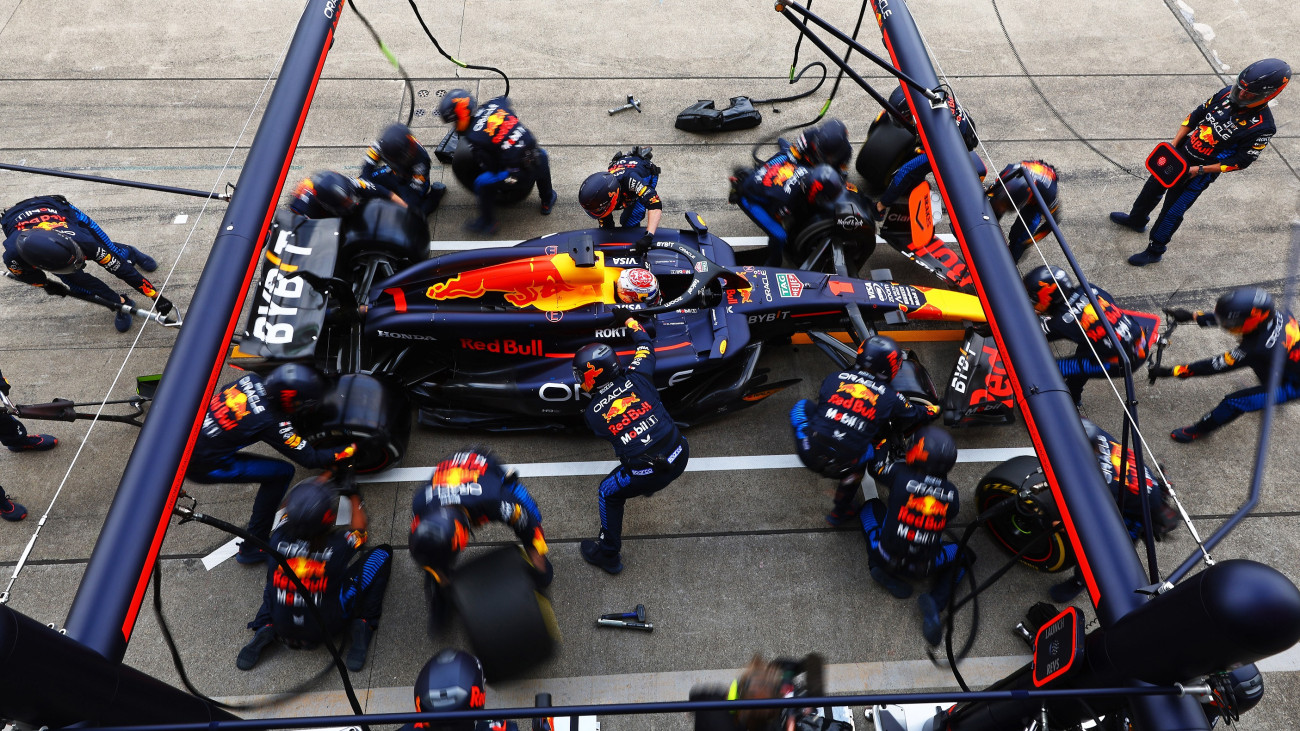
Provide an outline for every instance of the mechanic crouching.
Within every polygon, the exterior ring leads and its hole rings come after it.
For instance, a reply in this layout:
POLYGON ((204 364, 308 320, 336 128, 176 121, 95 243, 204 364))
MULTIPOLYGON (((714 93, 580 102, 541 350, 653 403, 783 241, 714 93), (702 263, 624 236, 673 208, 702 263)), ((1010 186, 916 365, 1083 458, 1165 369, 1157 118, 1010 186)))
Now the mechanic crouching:
POLYGON ((603 342, 585 345, 575 354, 573 369, 578 386, 591 397, 584 411, 584 419, 595 434, 611 443, 621 463, 599 484, 598 495, 601 530, 598 540, 583 540, 580 547, 583 559, 613 575, 622 571, 621 540, 625 503, 628 498, 651 495, 667 486, 685 470, 689 456, 689 446, 664 406, 654 383, 655 358, 652 333, 637 318, 628 318, 625 324, 631 331, 636 348, 631 364, 624 370, 614 350, 603 342))
POLYGON ((903 353, 895 341, 885 336, 873 336, 860 345, 854 367, 828 376, 822 383, 816 403, 804 399, 797 402, 789 413, 798 455, 806 467, 819 474, 839 481, 834 498, 832 511, 825 519, 831 526, 840 526, 857 516, 860 508, 854 505, 865 469, 875 454, 875 444, 886 430, 903 431, 935 415, 926 409, 913 404, 889 385, 901 367, 903 353))
POLYGON ((367 149, 361 172, 360 179, 397 194, 407 206, 427 217, 435 211, 446 192, 446 185, 430 181, 431 160, 428 153, 405 124, 395 123, 388 126, 374 143, 367 149))
POLYGON ((606 172, 595 173, 588 177, 579 189, 579 203, 589 215, 597 220, 601 229, 614 229, 614 210, 622 210, 619 225, 624 228, 638 227, 645 220, 646 231, 635 244, 641 250, 649 249, 661 218, 663 206, 657 191, 660 168, 650 161, 652 156, 651 148, 635 146, 629 155, 618 151, 612 159, 606 172))
POLYGON ((1058 174, 1054 167, 1040 160, 1033 160, 1010 164, 1001 171, 986 193, 996 217, 1000 220, 1010 211, 1016 214, 1007 239, 1013 260, 1019 262, 1025 251, 1030 245, 1045 238, 1052 231, 1048 219, 1039 208, 1026 178, 1032 178, 1052 216, 1059 222, 1058 174))
POLYGON ((476 447, 458 452, 438 463, 429 484, 415 492, 412 503, 413 517, 410 530, 410 549, 412 557, 425 572, 425 590, 429 606, 429 628, 431 635, 440 631, 445 614, 446 590, 454 562, 467 543, 472 527, 497 522, 507 525, 515 532, 534 571, 538 588, 546 588, 553 578, 553 568, 547 556, 548 548, 541 526, 542 517, 535 501, 513 470, 507 470, 499 458, 484 448, 476 447))
POLYGON ((317 172, 299 182, 294 190, 288 207, 295 213, 310 219, 345 217, 355 210, 363 201, 374 198, 386 199, 404 207, 408 204, 396 193, 382 186, 361 179, 351 178, 336 172, 327 170, 317 172))

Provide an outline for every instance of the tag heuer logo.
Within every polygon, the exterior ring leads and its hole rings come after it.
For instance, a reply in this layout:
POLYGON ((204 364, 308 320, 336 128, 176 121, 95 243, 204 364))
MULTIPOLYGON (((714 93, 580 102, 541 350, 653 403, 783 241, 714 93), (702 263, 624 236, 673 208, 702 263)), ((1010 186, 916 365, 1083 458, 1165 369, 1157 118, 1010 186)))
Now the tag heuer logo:
POLYGON ((804 288, 804 283, 795 275, 787 273, 779 273, 775 275, 779 292, 782 297, 795 298, 800 297, 804 288))

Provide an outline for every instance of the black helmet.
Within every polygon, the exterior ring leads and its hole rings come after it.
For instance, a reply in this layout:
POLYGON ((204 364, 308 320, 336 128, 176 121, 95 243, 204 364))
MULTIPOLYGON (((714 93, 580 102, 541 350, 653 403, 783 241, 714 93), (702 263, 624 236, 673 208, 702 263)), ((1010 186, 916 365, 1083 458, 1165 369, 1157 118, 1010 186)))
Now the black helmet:
POLYGON ((1237 108, 1248 108, 1261 107, 1280 93, 1289 81, 1291 70, 1288 64, 1278 59, 1270 58, 1252 63, 1240 72, 1232 88, 1230 95, 1231 104, 1237 108))
POLYGON ((465 510, 457 506, 433 505, 413 517, 410 528, 410 554, 417 563, 440 571, 449 568, 457 555, 467 546, 469 535, 469 520, 465 510))
POLYGON ((573 363, 573 369, 576 382, 583 391, 589 392, 598 386, 610 382, 621 374, 621 365, 614 350, 604 343, 591 343, 581 348, 576 352, 573 363))
POLYGON ((1058 291, 1060 292, 1060 301, 1065 302, 1074 291, 1074 284, 1066 272, 1061 268, 1051 265, 1043 265, 1032 270, 1025 275, 1023 281, 1026 291, 1030 298, 1034 308, 1038 312, 1045 312, 1053 303, 1058 291))
POLYGON ((814 209, 829 209, 844 191, 844 182, 839 172, 829 165, 822 164, 808 169, 799 183, 805 192, 806 200, 814 209))
POLYGON ((356 185, 350 178, 333 171, 320 171, 301 181, 296 188, 289 208, 300 215, 310 215, 313 201, 334 217, 342 216, 357 204, 356 185))
POLYGON ((599 172, 588 176, 581 186, 578 195, 579 202, 583 209, 593 218, 602 219, 610 215, 613 211, 618 201, 620 186, 618 178, 609 172, 599 172))
POLYGON ((304 540, 314 538, 328 531, 335 523, 339 501, 339 493, 331 479, 323 475, 319 475, 296 484, 287 494, 284 503, 285 516, 283 528, 290 537, 304 540))
POLYGON ((53 274, 70 274, 85 268, 85 257, 79 246, 70 239, 47 229, 31 229, 16 232, 12 237, 19 256, 28 264, 53 274))
POLYGON ((809 129, 802 134, 793 146, 799 158, 809 166, 825 164, 840 170, 846 169, 852 156, 852 148, 845 125, 840 120, 830 119, 820 127, 809 129))
POLYGON ((925 425, 916 430, 909 441, 906 456, 907 464, 922 473, 941 477, 946 476, 956 462, 958 451, 954 441, 947 431, 937 425, 925 425))
POLYGON ((988 189, 988 196, 995 214, 1000 218, 1013 208, 1020 209, 1027 207, 1031 200, 1032 192, 1024 176, 1032 176, 1040 191, 1044 191, 1049 204, 1052 196, 1044 190, 1057 181, 1057 174, 1054 167, 1040 160, 1008 164, 999 174, 998 180, 988 189))
POLYGON ((973 121, 970 116, 952 94, 948 94, 947 99, 947 104, 968 149, 973 151, 978 145, 979 141, 973 121))
POLYGON ((446 123, 454 123, 456 131, 463 133, 468 130, 476 107, 475 99, 470 92, 464 89, 454 89, 447 92, 439 103, 438 110, 439 117, 446 123))
POLYGON ((1245 334, 1251 333, 1274 316, 1275 308, 1273 300, 1267 291, 1257 287, 1243 287, 1222 295, 1216 302, 1215 313, 1218 324, 1223 328, 1231 332, 1245 334))
MULTIPOLYGON (((474 656, 462 650, 444 649, 429 660, 420 672, 414 686, 415 710, 421 712, 440 712, 459 711, 483 708, 486 702, 484 673, 480 661, 474 656)), ((476 723, 470 719, 435 725, 440 729, 473 729, 476 723)))
POLYGON ((889 98, 890 103, 895 107, 910 124, 915 124, 903 87, 900 85, 894 89, 889 98))
POLYGON ((900 369, 903 355, 901 349, 893 339, 886 336, 876 335, 866 340, 860 345, 855 362, 857 368, 868 373, 884 379, 891 380, 897 375, 900 369))
POLYGON ((376 141, 376 146, 381 157, 393 171, 401 175, 410 176, 419 158, 420 145, 407 126, 400 123, 393 123, 386 128, 376 141))
POLYGON ((268 375, 264 383, 269 400, 285 413, 292 414, 301 411, 308 411, 318 406, 324 395, 326 384, 321 375, 311 367, 294 363, 289 363, 278 367, 268 375))

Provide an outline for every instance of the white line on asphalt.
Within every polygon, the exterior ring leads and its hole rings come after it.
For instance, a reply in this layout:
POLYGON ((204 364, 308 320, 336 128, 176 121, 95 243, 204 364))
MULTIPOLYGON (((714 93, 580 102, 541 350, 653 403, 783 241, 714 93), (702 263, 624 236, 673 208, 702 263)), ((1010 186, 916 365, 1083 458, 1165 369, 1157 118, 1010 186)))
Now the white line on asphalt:
POLYGON ((188 214, 179 214, 173 219, 173 224, 183 224, 187 223, 188 219, 188 214))
MULTIPOLYGON (((431 241, 430 246, 430 251, 466 251, 490 248, 510 247, 519 244, 522 240, 484 241, 454 240, 447 241, 431 241)), ((746 248, 766 246, 767 242, 766 237, 752 236, 745 237, 720 237, 734 248, 746 248)), ((938 238, 947 243, 955 243, 955 237, 950 234, 937 234, 938 238)), ((883 244, 884 240, 877 236, 877 244, 883 244)))

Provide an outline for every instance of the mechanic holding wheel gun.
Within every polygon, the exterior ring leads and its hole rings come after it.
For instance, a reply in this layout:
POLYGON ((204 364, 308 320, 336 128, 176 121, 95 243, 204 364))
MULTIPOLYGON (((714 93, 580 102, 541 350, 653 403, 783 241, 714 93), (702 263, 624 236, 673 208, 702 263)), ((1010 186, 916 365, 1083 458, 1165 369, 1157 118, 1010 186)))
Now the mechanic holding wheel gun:
POLYGON ((585 345, 574 355, 573 368, 578 386, 592 397, 584 410, 584 418, 593 432, 611 443, 621 463, 600 483, 598 491, 601 531, 598 540, 582 540, 580 548, 583 559, 613 575, 622 571, 621 544, 624 504, 628 498, 651 495, 667 486, 685 470, 689 455, 689 446, 660 400, 654 381, 653 324, 630 316, 626 321, 636 348, 632 361, 624 371, 614 350, 603 342, 585 345))
POLYGON ((394 123, 385 128, 379 137, 367 150, 359 178, 384 189, 392 191, 402 198, 407 206, 419 211, 426 217, 435 212, 446 191, 446 186, 441 183, 430 181, 431 160, 428 153, 405 124, 394 123))
POLYGON ((1270 294, 1259 287, 1243 287, 1219 297, 1213 313, 1191 312, 1180 308, 1166 311, 1177 322, 1194 322, 1203 327, 1218 325, 1241 338, 1238 346, 1223 354, 1184 365, 1152 367, 1149 373, 1155 377, 1189 377, 1216 374, 1248 366, 1254 371, 1261 385, 1233 392, 1224 397, 1218 406, 1191 425, 1174 430, 1170 436, 1177 442, 1188 443, 1217 429, 1245 413, 1264 408, 1273 349, 1280 347, 1285 349, 1282 361, 1283 374, 1275 398, 1278 405, 1300 397, 1300 325, 1288 310, 1276 307, 1270 294))
POLYGON ((644 219, 647 232, 635 243, 638 251, 645 252, 650 246, 662 215, 662 202, 657 192, 660 168, 651 162, 652 152, 650 147, 635 146, 630 154, 619 152, 612 158, 607 171, 593 174, 585 180, 579 190, 579 203, 588 214, 597 220, 602 230, 615 228, 613 211, 622 209, 619 225, 625 228, 638 227, 644 219))
POLYGON ((467 544, 471 529, 494 521, 508 525, 516 534, 533 569, 538 588, 546 588, 553 578, 553 568, 547 556, 548 548, 541 526, 542 518, 536 502, 513 470, 508 470, 498 457, 482 447, 473 447, 454 454, 438 463, 429 484, 415 492, 412 503, 413 517, 410 528, 410 554, 425 573, 425 591, 429 606, 429 627, 431 635, 441 630, 447 596, 444 590, 454 561, 467 544))
MULTIPOLYGON (((133 246, 113 242, 94 220, 60 195, 29 198, 6 209, 0 222, 6 237, 3 243, 3 260, 13 278, 43 289, 50 295, 95 299, 109 308, 115 303, 134 306, 134 302, 124 295, 119 295, 100 280, 83 271, 86 259, 90 259, 146 297, 152 299, 159 314, 166 316, 173 307, 135 267, 150 273, 157 268, 156 261, 133 246), (48 279, 47 273, 56 275, 61 282, 48 279)), ((118 310, 113 324, 119 332, 128 332, 132 323, 132 313, 118 310)))
POLYGON ((938 407, 931 410, 915 405, 891 387, 890 383, 900 370, 903 354, 896 341, 884 336, 873 336, 860 345, 854 367, 830 375, 823 381, 815 404, 807 399, 799 400, 789 412, 799 458, 811 470, 826 477, 839 480, 832 511, 825 518, 831 526, 840 526, 857 516, 860 508, 854 505, 864 472, 876 453, 874 443, 889 430, 903 431, 938 414, 938 407))

